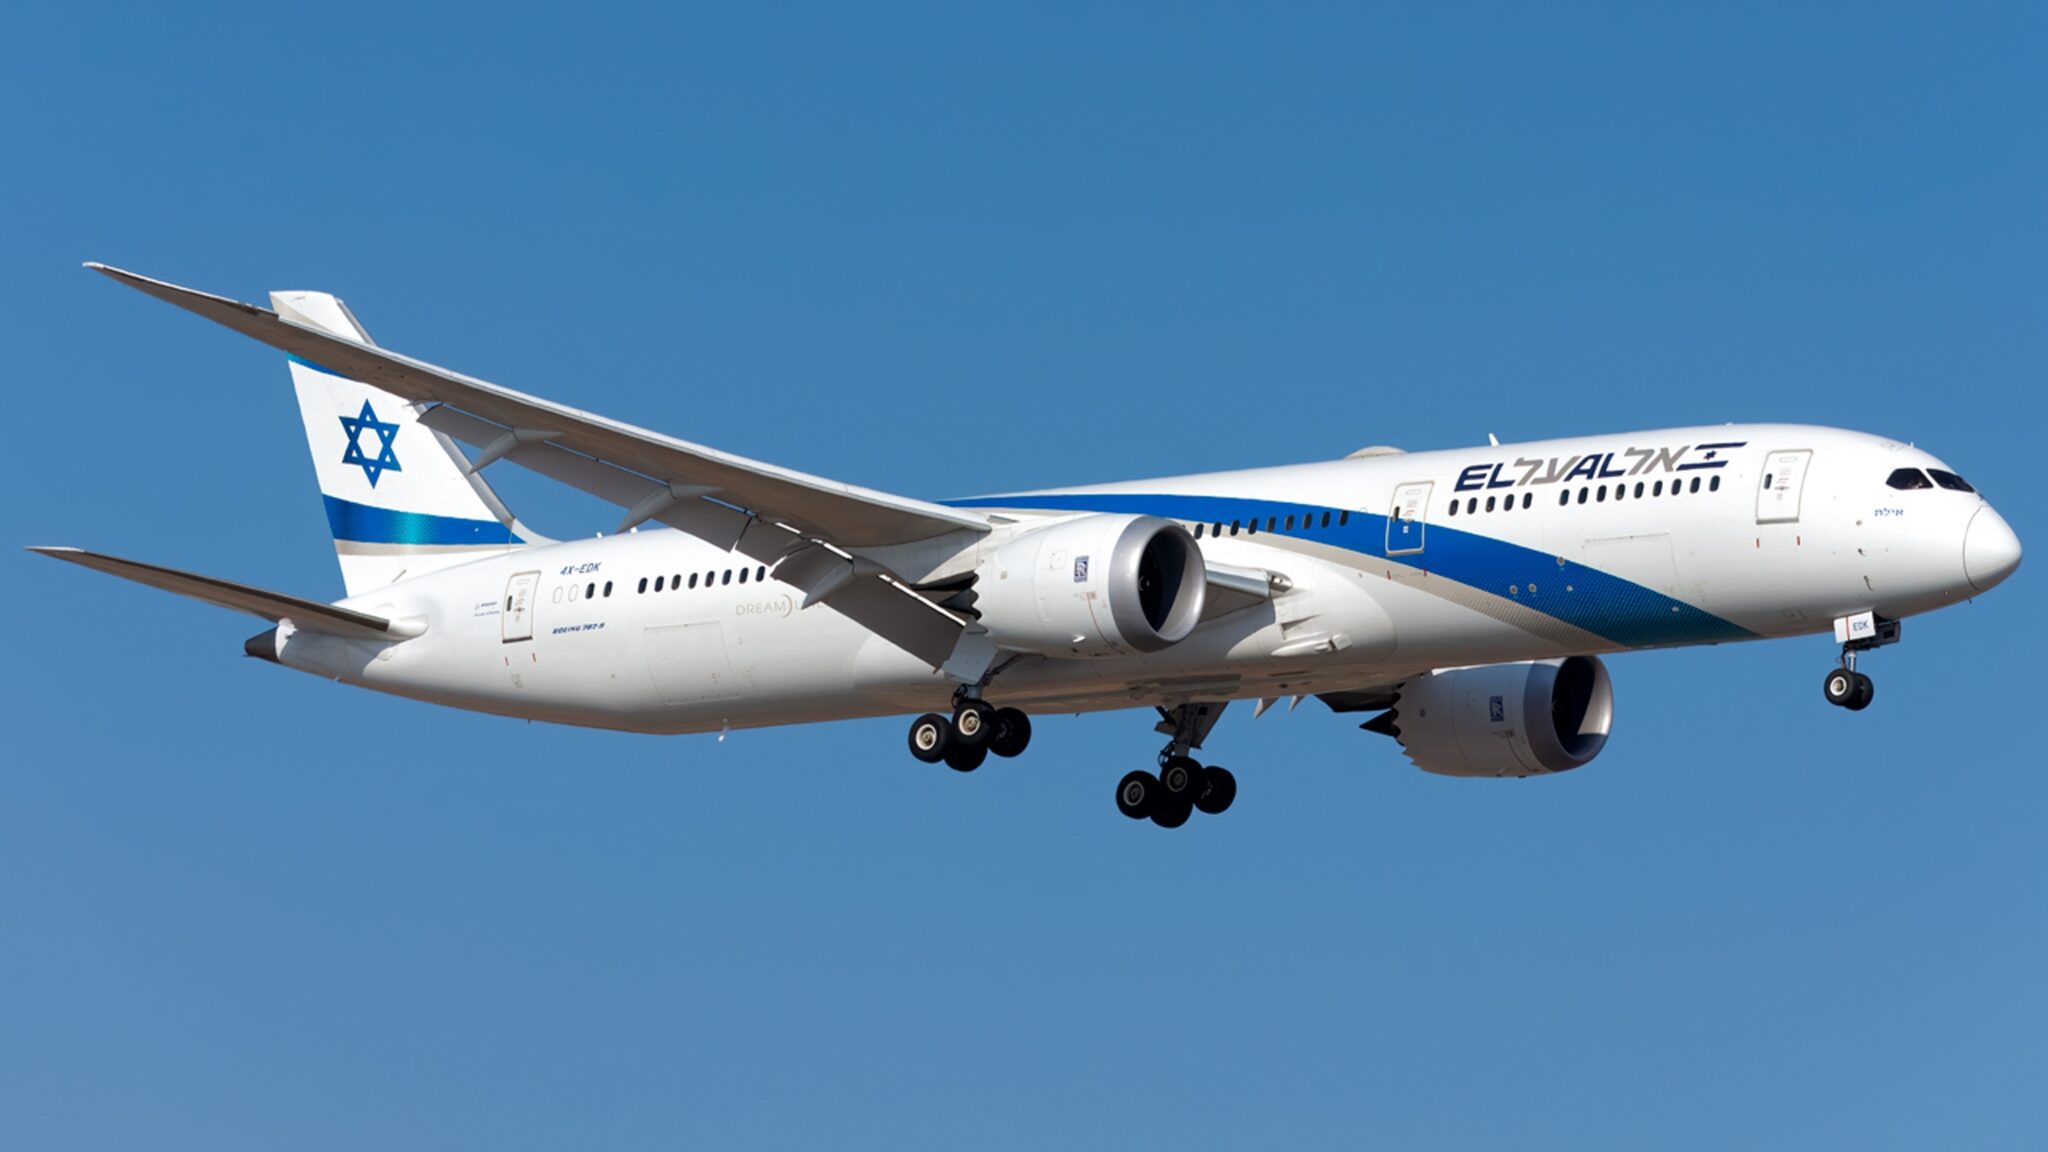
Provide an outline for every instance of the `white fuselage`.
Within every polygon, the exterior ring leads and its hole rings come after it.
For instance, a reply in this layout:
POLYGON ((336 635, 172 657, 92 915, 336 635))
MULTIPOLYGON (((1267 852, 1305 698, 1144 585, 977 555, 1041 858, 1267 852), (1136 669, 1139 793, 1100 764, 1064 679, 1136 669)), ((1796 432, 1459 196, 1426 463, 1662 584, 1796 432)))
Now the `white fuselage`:
MULTIPOLYGON (((1887 486, 1894 470, 1945 468, 1925 451, 1874 436, 1811 426, 1727 425, 1418 453, 1099 485, 960 502, 1004 521, 995 533, 942 538, 874 557, 911 582, 977 573, 982 581, 1008 578, 988 563, 1006 539, 1057 520, 1092 513, 1149 513, 1188 526, 1209 565, 1279 574, 1284 591, 1206 620, 1188 638, 1161 651, 1080 659, 1026 655, 998 664, 988 699, 1034 711, 1075 711, 1387 687, 1434 668, 1830 631, 1835 619, 1869 611, 1895 620, 1968 598, 2003 574, 1971 581, 1965 541, 2011 531, 1974 491, 1887 486)), ((673 530, 653 530, 509 551, 347 599, 344 606, 407 623, 413 638, 369 643, 279 628, 275 652, 281 663, 382 691, 502 715, 626 730, 681 733, 943 709, 957 683, 836 611, 762 575, 762 565, 673 530)))

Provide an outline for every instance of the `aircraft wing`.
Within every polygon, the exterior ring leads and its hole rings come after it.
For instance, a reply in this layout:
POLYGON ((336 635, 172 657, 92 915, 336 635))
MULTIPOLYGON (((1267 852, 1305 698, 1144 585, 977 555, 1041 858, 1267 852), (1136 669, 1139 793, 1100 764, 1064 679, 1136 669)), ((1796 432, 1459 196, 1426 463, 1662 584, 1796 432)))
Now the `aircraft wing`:
MULTIPOLYGON (((269 309, 177 286, 93 262, 92 270, 345 377, 360 380, 419 404, 442 404, 473 418, 449 423, 483 439, 473 440, 491 460, 518 455, 540 444, 552 445, 668 485, 671 501, 712 500, 828 538, 847 548, 907 543, 961 530, 986 531, 989 523, 980 514, 836 482, 715 450, 547 401, 297 323, 269 309), (494 427, 486 436, 475 422, 494 427)), ((619 494, 608 490, 596 494, 609 499, 619 494)))
POLYGON ((478 448, 473 471, 505 458, 625 508, 619 531, 653 520, 777 567, 777 576, 805 591, 805 605, 823 601, 938 668, 946 662, 969 623, 939 607, 886 570, 852 555, 858 549, 914 542, 956 532, 986 533, 990 522, 981 514, 832 481, 708 448, 527 395, 309 326, 270 309, 170 284, 97 263, 86 265, 97 272, 334 373, 378 387, 422 407, 421 424, 478 448))
POLYGON ((288 619, 298 628, 353 639, 388 640, 404 638, 417 632, 417 628, 408 631, 381 617, 201 575, 68 547, 31 547, 27 550, 215 605, 248 613, 275 623, 288 619))

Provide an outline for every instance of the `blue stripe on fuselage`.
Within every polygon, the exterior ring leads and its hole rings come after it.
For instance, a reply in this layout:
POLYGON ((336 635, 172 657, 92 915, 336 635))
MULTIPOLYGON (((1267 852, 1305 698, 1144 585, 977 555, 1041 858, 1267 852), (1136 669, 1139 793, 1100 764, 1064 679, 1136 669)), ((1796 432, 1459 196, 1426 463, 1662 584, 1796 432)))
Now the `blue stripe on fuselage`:
POLYGON ((516 545, 524 543, 509 527, 494 520, 478 520, 378 508, 328 496, 322 496, 335 540, 363 543, 411 545, 516 545))
MULTIPOLYGON (((1269 534, 1311 541, 1411 566, 1520 604, 1627 648, 1752 639, 1757 634, 1660 592, 1567 559, 1499 539, 1433 522, 1425 524, 1426 550, 1389 557, 1386 552, 1387 516, 1323 506, 1236 498, 1155 494, 1102 493, 992 497, 947 501, 953 507, 1147 514, 1180 521, 1229 524, 1234 521, 1263 523, 1277 517, 1278 526, 1269 534), (1283 526, 1290 515, 1303 527, 1290 530, 1283 526), (1319 526, 1326 512, 1330 527, 1319 526)), ((1256 543, 1256 536, 1238 538, 1256 543)))

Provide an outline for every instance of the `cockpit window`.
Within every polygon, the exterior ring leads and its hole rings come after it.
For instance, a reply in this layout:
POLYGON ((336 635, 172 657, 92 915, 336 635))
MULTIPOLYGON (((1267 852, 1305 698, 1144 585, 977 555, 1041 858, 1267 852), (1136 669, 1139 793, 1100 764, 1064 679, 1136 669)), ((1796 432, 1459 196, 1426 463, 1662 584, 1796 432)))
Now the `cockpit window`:
POLYGON ((1975 492, 1974 488, 1957 474, 1939 469, 1929 469, 1928 471, 1936 484, 1945 489, 1963 492, 1975 492))
POLYGON ((1899 468, 1892 472, 1886 482, 1890 488, 1901 490, 1927 489, 1933 487, 1927 476, 1918 469, 1910 468, 1899 468))

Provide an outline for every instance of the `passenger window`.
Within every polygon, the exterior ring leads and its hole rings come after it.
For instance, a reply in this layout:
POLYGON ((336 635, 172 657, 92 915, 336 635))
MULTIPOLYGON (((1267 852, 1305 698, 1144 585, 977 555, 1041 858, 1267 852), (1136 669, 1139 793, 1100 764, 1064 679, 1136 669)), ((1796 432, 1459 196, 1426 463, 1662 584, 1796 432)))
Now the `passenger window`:
POLYGON ((1217 522, 1212 525, 1211 531, 1211 535, 1215 537, 1219 537, 1223 535, 1223 526, 1221 522, 1217 522))
POLYGON ((733 570, 728 569, 723 571, 720 581, 721 586, 730 585, 733 577, 733 570))
POLYGON ((1932 484, 1925 475, 1917 469, 1909 468, 1899 468, 1891 473, 1886 482, 1889 487, 1900 490, 1911 490, 1932 488, 1932 484))
POLYGON ((1690 482, 1689 490, 1691 494, 1697 494, 1700 489, 1700 479, 1697 477, 1693 477, 1690 482))
POLYGON ((1709 491, 1718 491, 1721 481, 1720 475, 1716 475, 1710 479, 1709 486, 1709 491))
POLYGON ((1340 527, 1343 526, 1348 525, 1348 511, 1340 511, 1338 522, 1340 527))
POLYGON ((1568 506, 1570 499, 1570 490, 1561 490, 1560 495, 1559 506, 1568 506))
POLYGON ((743 585, 748 582, 749 574, 749 570, 742 567, 739 571, 739 583, 743 585))
POLYGON ((693 572, 689 577, 688 587, 693 590, 697 587, 699 579, 698 575, 693 572))
POLYGON ((1233 520, 1230 525, 1230 533, 1233 537, 1239 534, 1241 521, 1233 520))
POLYGON ((1531 508, 1533 503, 1533 494, 1525 492, 1522 496, 1522 509, 1527 510, 1531 508))
POLYGON ((1652 491, 1652 496, 1661 497, 1664 493, 1664 482, 1660 479, 1654 483, 1652 491))
POLYGON ((1941 488, 1960 492, 1973 493, 1977 491, 1967 482, 1955 473, 1938 469, 1929 469, 1928 473, 1941 488))
POLYGON ((1276 529, 1277 517, 1269 516, 1266 525, 1266 531, 1271 532, 1276 529))
POLYGON ((681 590, 683 586, 683 577, 679 574, 675 574, 671 576, 669 586, 671 590, 681 590))
POLYGON ((1590 493, 1588 488, 1582 487, 1578 490, 1577 501, 1578 504, 1583 505, 1588 502, 1590 493))
POLYGON ((1259 530, 1259 526, 1256 518, 1252 518, 1247 521, 1247 535, 1255 535, 1259 530))
POLYGON ((767 580, 767 570, 765 566, 757 566, 756 575, 756 583, 767 580))
POLYGON ((663 592, 665 585, 665 578, 661 576, 657 576, 654 581, 654 591, 658 593, 663 592))
POLYGON ((1461 502, 1454 500, 1450 502, 1448 509, 1448 515, 1455 516, 1459 513, 1461 502))
POLYGON ((1202 539, 1205 525, 1201 524, 1196 524, 1193 531, 1193 535, 1196 540, 1202 539))
POLYGON ((607 581, 604 585, 603 595, 607 598, 611 598, 613 591, 613 581, 607 581))
POLYGON ((570 586, 568 590, 569 601, 574 602, 580 599, 581 595, 581 590, 579 586, 570 586))
POLYGON ((1320 527, 1326 529, 1330 527, 1330 514, 1326 511, 1321 514, 1320 521, 1320 527))
POLYGON ((1644 496, 1645 490, 1645 485, 1641 482, 1637 482, 1634 487, 1633 498, 1640 499, 1644 496))
POLYGON ((1596 502, 1605 502, 1607 495, 1607 485, 1602 485, 1597 488, 1596 502))
POLYGON ((1490 495, 1486 500, 1486 511, 1491 512, 1495 510, 1496 502, 1496 498, 1490 495))
POLYGON ((584 594, 585 598, 595 598, 596 594, 596 584, 593 582, 587 585, 584 594))
POLYGON ((647 578, 643 577, 638 580, 637 594, 646 594, 649 582, 647 578))

